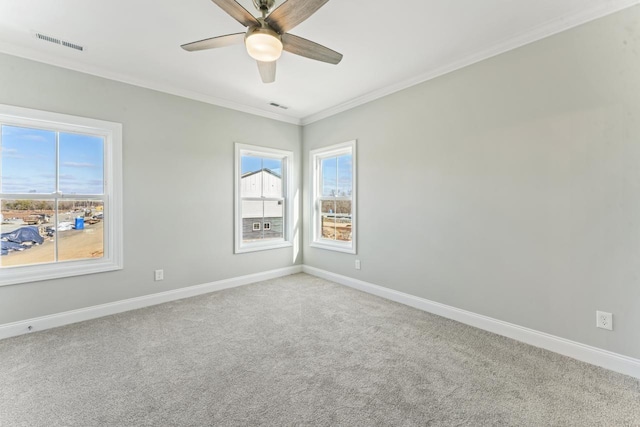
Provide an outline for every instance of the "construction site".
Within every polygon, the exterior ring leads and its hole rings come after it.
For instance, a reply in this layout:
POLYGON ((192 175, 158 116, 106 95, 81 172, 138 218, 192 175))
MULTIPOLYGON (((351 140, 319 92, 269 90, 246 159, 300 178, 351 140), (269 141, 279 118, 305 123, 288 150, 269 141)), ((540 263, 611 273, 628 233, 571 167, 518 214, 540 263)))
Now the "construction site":
POLYGON ((101 203, 97 206, 74 208, 58 213, 57 218, 53 209, 6 209, 7 203, 3 202, 1 232, 0 242, 2 246, 0 261, 0 267, 13 267, 27 265, 94 258, 101 258, 104 254, 103 223, 103 207, 101 203))

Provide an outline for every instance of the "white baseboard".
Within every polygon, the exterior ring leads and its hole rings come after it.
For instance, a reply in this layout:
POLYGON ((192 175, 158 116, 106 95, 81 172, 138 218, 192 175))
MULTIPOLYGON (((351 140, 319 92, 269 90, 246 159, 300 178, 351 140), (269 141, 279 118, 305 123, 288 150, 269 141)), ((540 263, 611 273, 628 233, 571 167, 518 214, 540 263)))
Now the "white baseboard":
POLYGON ((302 265, 295 265, 289 267, 216 281, 212 282, 129 299, 93 306, 11 323, 0 325, 0 339, 7 338, 41 330, 52 328, 141 308, 230 288, 237 287, 257 282, 302 272, 302 265))
POLYGON ((640 379, 640 360, 534 330, 436 302, 366 282, 313 267, 305 265, 302 268, 303 272, 390 300, 491 332, 588 363, 640 379))

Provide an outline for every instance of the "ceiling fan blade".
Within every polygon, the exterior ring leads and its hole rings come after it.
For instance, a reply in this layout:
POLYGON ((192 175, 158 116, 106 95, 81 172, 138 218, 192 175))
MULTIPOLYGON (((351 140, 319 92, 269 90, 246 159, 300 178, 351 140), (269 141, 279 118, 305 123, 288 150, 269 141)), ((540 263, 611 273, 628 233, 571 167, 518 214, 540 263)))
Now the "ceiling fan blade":
POLYGON ((211 0, 232 17, 242 24, 247 27, 260 25, 259 21, 249 12, 241 5, 235 0, 211 0))
POLYGON ((292 29, 309 17, 329 0, 287 0, 274 10, 265 20, 269 25, 279 33, 282 34, 292 29))
POLYGON ((303 38, 290 34, 283 34, 282 37, 283 48, 285 51, 312 59, 333 64, 337 64, 342 60, 343 55, 339 53, 321 45, 303 38))
POLYGON ((243 43, 245 35, 244 31, 243 33, 238 33, 226 35, 210 38, 181 45, 184 50, 191 51, 196 51, 224 47, 237 44, 243 43))
POLYGON ((263 83, 271 83, 275 81, 276 67, 276 61, 269 62, 257 61, 258 67, 263 83))

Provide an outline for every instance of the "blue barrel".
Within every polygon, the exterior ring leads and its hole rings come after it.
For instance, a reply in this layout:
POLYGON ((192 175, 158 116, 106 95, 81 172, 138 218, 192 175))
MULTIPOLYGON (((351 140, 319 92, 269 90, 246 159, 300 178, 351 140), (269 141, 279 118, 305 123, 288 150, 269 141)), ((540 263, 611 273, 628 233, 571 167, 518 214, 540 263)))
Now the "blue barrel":
POLYGON ((80 217, 76 217, 78 218, 75 218, 75 229, 80 230, 84 229, 84 218, 80 217))

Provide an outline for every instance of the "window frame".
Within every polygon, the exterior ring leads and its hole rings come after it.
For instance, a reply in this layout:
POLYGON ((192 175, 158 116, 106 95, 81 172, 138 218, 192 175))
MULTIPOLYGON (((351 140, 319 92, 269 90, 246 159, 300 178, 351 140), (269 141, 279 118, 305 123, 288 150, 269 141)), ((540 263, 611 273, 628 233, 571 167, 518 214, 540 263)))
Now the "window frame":
MULTIPOLYGON (((0 286, 46 280, 117 270, 123 269, 122 171, 122 124, 108 121, 0 104, 0 125, 15 126, 59 132, 76 133, 104 138, 104 195, 100 197, 104 204, 103 231, 104 253, 102 258, 74 260, 0 268, 0 286)), ((42 194, 7 194, 3 195, 23 199, 43 199, 42 194)), ((83 195, 70 194, 66 197, 56 193, 57 200, 77 199, 83 195)), ((0 148, 2 142, 0 133, 0 148)))
POLYGON ((316 149, 310 151, 309 155, 311 195, 310 200, 310 212, 311 226, 309 227, 310 233, 310 246, 318 248, 341 252, 352 254, 356 254, 357 230, 357 188, 356 181, 357 173, 356 140, 341 143, 316 149), (326 196, 322 196, 322 168, 321 163, 323 159, 340 156, 346 154, 352 154, 352 194, 350 197, 338 196, 330 197, 326 196), (350 242, 346 242, 326 239, 322 239, 321 222, 321 202, 324 200, 333 200, 337 201, 346 200, 351 200, 351 227, 352 237, 350 242))
MULTIPOLYGON (((235 143, 234 172, 234 253, 238 254, 273 249, 292 247, 292 231, 294 207, 293 202, 293 187, 294 171, 293 167, 294 155, 292 151, 240 143, 235 143), (242 235, 242 199, 240 192, 242 176, 241 169, 241 158, 245 155, 278 159, 282 160, 282 199, 284 204, 283 215, 283 238, 247 243, 243 242, 242 235)), ((263 197, 259 200, 267 201, 276 199, 263 197)), ((264 223, 264 217, 259 222, 264 223)))

